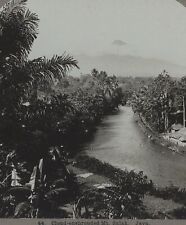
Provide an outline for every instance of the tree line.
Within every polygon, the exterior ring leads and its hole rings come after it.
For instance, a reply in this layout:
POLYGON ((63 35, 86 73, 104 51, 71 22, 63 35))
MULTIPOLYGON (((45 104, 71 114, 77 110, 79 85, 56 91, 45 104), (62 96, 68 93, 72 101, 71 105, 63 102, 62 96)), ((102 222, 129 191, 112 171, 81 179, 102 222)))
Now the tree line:
POLYGON ((185 127, 185 107, 186 85, 186 77, 182 77, 181 79, 177 79, 172 77, 165 71, 164 71, 156 77, 150 84, 142 87, 132 95, 132 104, 134 112, 136 112, 145 119, 145 120, 151 127, 151 128, 160 133, 166 132, 170 132, 172 125, 180 123, 185 127))

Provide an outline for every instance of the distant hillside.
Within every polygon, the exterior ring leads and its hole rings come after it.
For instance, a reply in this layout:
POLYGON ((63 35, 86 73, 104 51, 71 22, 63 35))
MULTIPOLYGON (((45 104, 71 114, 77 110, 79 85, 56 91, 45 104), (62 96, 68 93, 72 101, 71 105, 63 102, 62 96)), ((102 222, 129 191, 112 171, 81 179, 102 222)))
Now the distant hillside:
POLYGON ((82 73, 83 74, 89 73, 93 68, 97 68, 99 70, 104 70, 108 72, 110 74, 114 74, 120 76, 155 76, 162 72, 164 70, 166 70, 170 75, 175 76, 182 76, 186 75, 186 67, 177 65, 166 61, 155 59, 151 59, 140 57, 128 55, 122 55, 107 54, 99 56, 95 56, 79 55, 74 57, 79 61, 80 70, 79 71, 75 71, 74 70, 73 75, 82 73))

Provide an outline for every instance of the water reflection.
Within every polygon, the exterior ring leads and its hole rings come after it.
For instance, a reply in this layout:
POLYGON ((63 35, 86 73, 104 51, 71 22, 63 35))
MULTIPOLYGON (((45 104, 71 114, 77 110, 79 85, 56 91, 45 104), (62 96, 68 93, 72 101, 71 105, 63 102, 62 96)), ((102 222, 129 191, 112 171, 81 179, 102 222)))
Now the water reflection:
POLYGON ((143 170, 145 174, 147 174, 149 178, 159 185, 167 185, 171 183, 181 186, 186 186, 186 162, 185 164, 186 157, 182 155, 176 154, 166 149, 151 142, 143 133, 134 121, 132 109, 129 107, 122 107, 120 111, 111 115, 106 117, 98 127, 96 132, 92 140, 84 146, 84 150, 86 151, 88 155, 92 156, 109 163, 122 169, 126 168, 129 170, 133 169, 137 171, 143 170))

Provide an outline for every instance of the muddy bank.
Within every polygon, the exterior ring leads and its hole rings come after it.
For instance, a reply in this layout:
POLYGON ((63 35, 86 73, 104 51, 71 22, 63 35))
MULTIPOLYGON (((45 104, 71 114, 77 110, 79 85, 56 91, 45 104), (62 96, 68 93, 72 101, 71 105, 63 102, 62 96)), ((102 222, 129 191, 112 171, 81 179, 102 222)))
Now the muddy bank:
POLYGON ((174 142, 170 139, 166 138, 165 134, 160 134, 157 132, 153 131, 153 130, 145 120, 143 117, 136 113, 134 113, 134 118, 135 122, 136 122, 143 132, 153 143, 160 145, 167 148, 167 149, 181 154, 185 152, 186 151, 186 147, 185 147, 178 145, 178 142, 174 142))

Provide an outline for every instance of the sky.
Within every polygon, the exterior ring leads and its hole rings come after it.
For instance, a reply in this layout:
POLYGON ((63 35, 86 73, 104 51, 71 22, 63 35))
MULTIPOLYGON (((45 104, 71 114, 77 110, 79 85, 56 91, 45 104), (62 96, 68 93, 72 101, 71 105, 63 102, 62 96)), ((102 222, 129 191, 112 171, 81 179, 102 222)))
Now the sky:
POLYGON ((186 8, 174 0, 51 0, 30 0, 28 3, 29 8, 38 14, 40 19, 39 28, 39 35, 33 46, 33 50, 30 57, 32 58, 45 55, 50 57, 54 54, 62 54, 64 51, 75 56, 81 55, 98 56, 105 54, 126 55, 138 56, 146 58, 170 61, 175 64, 186 66, 186 8))

